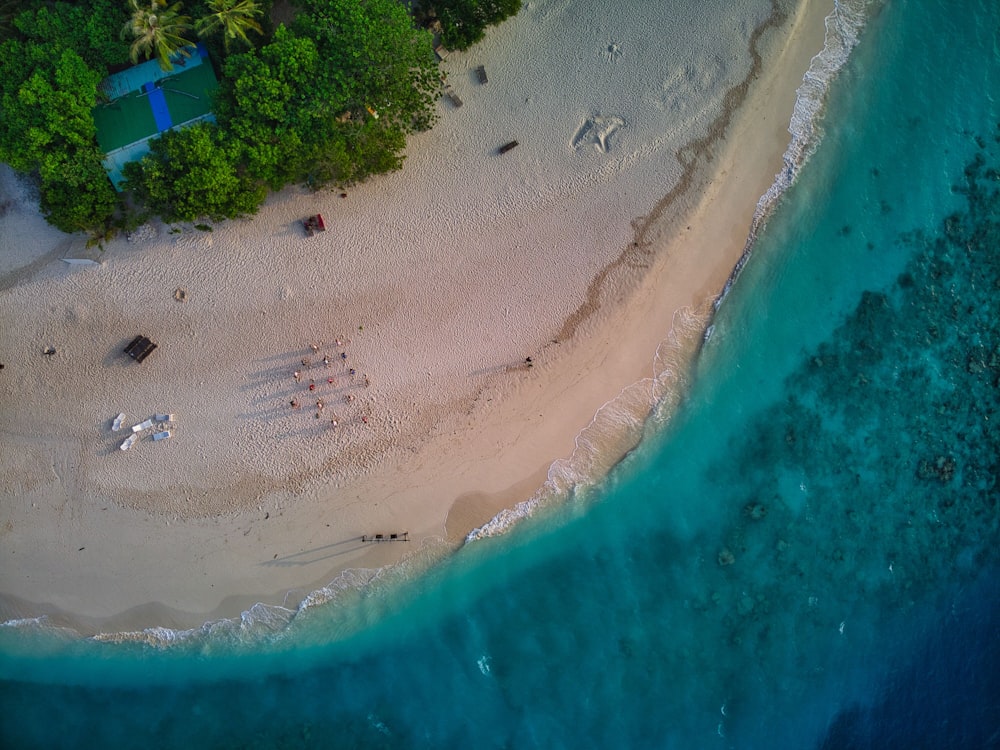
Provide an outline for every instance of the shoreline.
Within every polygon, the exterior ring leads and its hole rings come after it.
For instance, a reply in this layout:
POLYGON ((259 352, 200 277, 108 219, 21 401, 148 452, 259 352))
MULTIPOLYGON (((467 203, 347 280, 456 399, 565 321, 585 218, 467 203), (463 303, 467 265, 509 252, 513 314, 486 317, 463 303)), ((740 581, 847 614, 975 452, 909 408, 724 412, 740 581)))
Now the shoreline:
MULTIPOLYGON (((124 529, 134 541, 155 547, 154 538, 181 529, 183 552, 198 559, 140 561, 122 545, 108 567, 163 586, 164 562, 175 583, 151 605, 123 581, 91 582, 89 591, 72 590, 70 576, 54 587, 64 589, 51 606, 28 604, 32 585, 3 578, 3 619, 49 613, 51 622, 64 621, 82 632, 139 629, 150 626, 195 627, 209 620, 238 615, 254 602, 280 603, 288 594, 323 588, 341 570, 382 567, 398 560, 397 545, 364 546, 357 540, 365 533, 408 531, 415 550, 427 539, 444 550, 460 544, 466 533, 527 497, 550 477, 554 460, 571 454, 581 430, 615 394, 651 378, 650 366, 679 309, 703 309, 717 298, 743 252, 757 201, 772 184, 788 142, 787 128, 796 91, 810 60, 822 47, 823 23, 833 3, 808 3, 768 43, 762 69, 745 75, 744 91, 715 138, 700 139, 708 153, 719 145, 714 162, 693 168, 691 188, 666 195, 677 214, 663 218, 667 206, 651 212, 632 240, 637 249, 654 248, 651 259, 636 270, 629 249, 591 273, 586 289, 611 278, 606 291, 584 294, 596 304, 588 316, 551 307, 545 321, 562 316, 563 326, 553 339, 533 320, 514 320, 519 339, 500 356, 456 378, 458 397, 445 399, 428 383, 441 378, 433 355, 406 359, 428 369, 427 379, 401 376, 391 366, 373 380, 370 418, 383 433, 375 434, 376 444, 356 447, 356 459, 364 469, 355 475, 294 479, 289 492, 287 475, 268 480, 254 510, 218 508, 230 498, 210 501, 204 514, 172 519, 172 500, 147 491, 140 502, 130 504, 105 496, 88 512, 64 502, 52 509, 53 523, 75 527, 58 529, 64 548, 71 532, 110 526, 112 536, 124 529), (212 595, 213 584, 192 593, 190 579, 214 564, 214 579, 229 597, 212 595), (123 588, 99 603, 93 603, 99 588, 113 588, 117 582, 123 588), (533 357, 534 367, 524 369, 512 352, 517 348, 533 357), (383 379, 402 385, 397 394, 382 388, 383 379), (132 603, 115 612, 115 601, 132 603), (753 143, 751 158, 740 150, 753 143), (332 542, 328 526, 340 530, 332 542)), ((335 203, 335 193, 318 196, 287 191, 269 200, 268 212, 310 213, 308 206, 335 203)), ((300 331, 301 344, 287 347, 258 368, 283 381, 309 340, 307 331, 300 331)), ((512 205, 498 216, 501 223, 531 221, 554 205, 543 184, 528 216, 519 218, 517 195, 506 194, 512 205)), ((382 362, 363 322, 345 349, 352 361, 382 362)), ((348 191, 374 197, 382 187, 406 182, 410 159, 433 158, 417 145, 400 173, 348 191)), ((212 253, 215 244, 189 232, 169 249, 212 253)), ((375 324, 383 352, 401 354, 408 346, 375 324)), ((461 311, 433 308, 441 331, 453 331, 461 311)), ((618 447, 603 446, 602 457, 614 463, 638 436, 629 432, 618 447)), ((236 222, 232 228, 253 249, 252 222, 236 222)), ((59 555, 43 549, 35 559, 77 561, 68 548, 59 555)), ((258 327, 266 341, 274 337, 264 321, 235 331, 245 336, 258 327)), ((298 289, 285 286, 318 316, 323 311, 298 289)), ((355 281, 374 290, 379 280, 364 272, 355 281)), ((517 264, 501 263, 497 270, 508 277, 517 264)), ((189 486, 188 500, 208 488, 189 486)), ((29 507, 11 531, 33 515, 29 507)), ((198 389, 205 380, 191 378, 188 387, 198 389)), ((490 81, 504 81, 502 67, 490 81)), ((123 257, 118 247, 108 265, 123 257)), ((480 212, 487 226, 497 221, 480 212)), ((231 309, 222 306, 218 312, 228 318, 231 309)), ((32 445, 22 433, 19 445, 32 445)), ((153 446, 139 443, 146 455, 153 446)), ((191 339, 201 333, 190 325, 191 339)), ((93 314, 82 310, 76 321, 93 314)), ((109 560, 90 569, 99 572, 109 560)), ((511 35, 509 26, 496 36, 511 35)))

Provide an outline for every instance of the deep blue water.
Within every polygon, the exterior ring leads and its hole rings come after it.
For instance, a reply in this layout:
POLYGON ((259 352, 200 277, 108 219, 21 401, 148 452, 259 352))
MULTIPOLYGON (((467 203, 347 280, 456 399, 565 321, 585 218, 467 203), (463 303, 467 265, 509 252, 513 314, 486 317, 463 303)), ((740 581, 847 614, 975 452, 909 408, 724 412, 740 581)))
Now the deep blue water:
POLYGON ((721 307, 680 410, 603 482, 499 537, 469 544, 454 559, 400 588, 376 587, 345 603, 315 607, 248 644, 246 631, 226 630, 168 649, 84 641, 26 628, 0 628, 0 745, 7 747, 161 747, 794 748, 1000 748, 1000 101, 1000 4, 986 0, 891 0, 878 7, 828 99, 821 144, 769 222, 735 287, 721 307))

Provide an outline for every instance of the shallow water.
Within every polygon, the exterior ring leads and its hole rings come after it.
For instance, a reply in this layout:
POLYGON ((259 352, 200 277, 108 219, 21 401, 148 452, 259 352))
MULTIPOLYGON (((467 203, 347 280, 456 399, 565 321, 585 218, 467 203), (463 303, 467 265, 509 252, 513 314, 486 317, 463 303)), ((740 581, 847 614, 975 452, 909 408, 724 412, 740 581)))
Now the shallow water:
POLYGON ((267 627, 223 628, 171 649, 81 641, 29 626, 0 628, 0 743, 5 747, 574 747, 741 748, 994 747, 1000 744, 1000 434, 1000 101, 1000 6, 984 0, 893 0, 876 13, 828 101, 823 142, 763 232, 747 265, 719 312, 682 409, 596 488, 581 490, 563 507, 539 514, 503 536, 469 544, 447 564, 400 588, 388 582, 267 627))

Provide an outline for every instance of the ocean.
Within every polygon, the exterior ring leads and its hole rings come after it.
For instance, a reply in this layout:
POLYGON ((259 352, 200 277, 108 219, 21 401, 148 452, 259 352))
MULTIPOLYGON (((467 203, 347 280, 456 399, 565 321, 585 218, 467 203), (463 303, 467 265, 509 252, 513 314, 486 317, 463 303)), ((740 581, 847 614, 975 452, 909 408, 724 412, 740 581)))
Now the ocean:
POLYGON ((396 570, 360 588, 316 595, 314 604, 295 613, 256 607, 239 621, 215 623, 191 632, 149 631, 144 639, 88 640, 40 621, 0 625, 0 746, 7 748, 401 748, 1000 748, 1000 97, 1000 5, 993 0, 887 0, 867 5, 865 29, 809 127, 808 157, 770 212, 745 264, 720 305, 675 411, 653 418, 641 445, 599 482, 583 484, 497 535, 482 537, 415 578, 396 570))

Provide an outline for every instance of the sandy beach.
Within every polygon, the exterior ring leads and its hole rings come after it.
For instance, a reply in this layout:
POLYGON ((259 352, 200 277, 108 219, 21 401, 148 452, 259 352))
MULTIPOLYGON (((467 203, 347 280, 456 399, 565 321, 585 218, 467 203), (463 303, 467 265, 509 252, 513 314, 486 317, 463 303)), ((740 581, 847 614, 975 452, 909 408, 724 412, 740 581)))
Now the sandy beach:
POLYGON ((592 0, 533 1, 469 52, 450 54, 441 66, 463 106, 442 97, 436 127, 410 140, 403 170, 353 187, 314 193, 292 188, 271 196, 257 216, 204 229, 155 222, 97 252, 46 225, 30 192, 5 166, 0 173, 0 550, 0 619, 48 614, 87 633, 152 627, 193 627, 213 618, 235 616, 256 602, 297 604, 302 596, 351 570, 374 570, 423 549, 434 555, 457 547, 471 531, 549 485, 600 475, 634 445, 656 400, 682 395, 683 362, 697 346, 713 303, 743 253, 757 202, 781 168, 796 91, 822 41, 833 0, 804 0, 779 13, 762 0, 634 9, 592 0), (156 414, 175 414, 169 439, 154 442, 149 427, 126 452, 118 448, 134 426, 156 414), (159 344, 141 365, 121 351, 139 333, 159 344), (306 238, 300 220, 319 211, 328 230, 306 238), (405 532, 407 542, 371 543, 362 538, 405 532), (577 439, 601 413, 594 441, 577 439), (516 138, 519 146, 500 156, 497 147, 516 138), (94 266, 64 263, 75 258, 97 259, 94 266), (489 73, 486 85, 474 73, 479 64, 489 73), (111 429, 117 414, 126 414, 121 431, 111 429))

